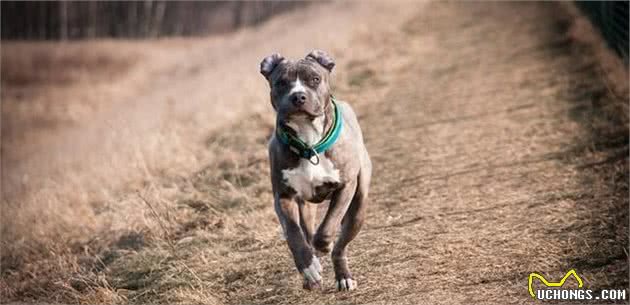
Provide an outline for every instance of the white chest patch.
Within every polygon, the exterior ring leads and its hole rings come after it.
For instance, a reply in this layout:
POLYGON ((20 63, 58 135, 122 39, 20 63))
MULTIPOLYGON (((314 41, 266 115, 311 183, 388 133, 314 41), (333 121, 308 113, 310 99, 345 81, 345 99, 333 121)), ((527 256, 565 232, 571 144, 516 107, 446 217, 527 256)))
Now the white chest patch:
POLYGON ((336 183, 340 182, 339 174, 339 170, 335 169, 333 163, 322 154, 320 156, 320 161, 318 165, 314 165, 305 159, 301 159, 299 164, 297 167, 290 169, 286 169, 282 171, 283 177, 286 183, 297 192, 297 196, 307 200, 311 199, 313 197, 315 188, 326 182, 331 182, 336 183))

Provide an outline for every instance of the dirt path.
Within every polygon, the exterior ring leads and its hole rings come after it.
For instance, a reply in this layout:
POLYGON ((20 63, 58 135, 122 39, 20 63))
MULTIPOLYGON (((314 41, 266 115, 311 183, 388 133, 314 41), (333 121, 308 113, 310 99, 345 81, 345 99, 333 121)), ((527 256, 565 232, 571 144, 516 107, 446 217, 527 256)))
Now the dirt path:
MULTIPOLYGON (((323 260, 325 288, 323 292, 304 292, 291 261, 272 208, 265 143, 273 127, 271 111, 237 118, 234 124, 213 132, 202 147, 210 157, 204 168, 193 174, 155 176, 145 182, 141 192, 147 201, 146 206, 135 193, 125 194, 103 214, 112 219, 122 216, 115 209, 124 205, 142 209, 143 222, 112 234, 118 240, 111 244, 95 238, 81 245, 87 254, 77 265, 80 275, 70 275, 66 289, 77 301, 94 302, 245 304, 489 304, 528 303, 527 275, 537 270, 555 279, 574 267, 590 289, 628 287, 628 203, 628 124, 616 115, 619 99, 601 78, 600 66, 589 47, 578 44, 571 36, 574 19, 557 3, 427 3, 402 6, 399 23, 379 19, 376 24, 392 24, 379 31, 357 30, 349 40, 358 50, 373 45, 369 52, 353 53, 352 49, 333 50, 340 63, 335 75, 336 95, 351 102, 357 110, 374 166, 369 214, 365 228, 350 248, 350 263, 360 288, 352 293, 334 293, 330 260, 323 260)), ((204 108, 181 106, 181 113, 204 108)), ((56 300, 69 300, 65 293, 56 300)), ((192 91, 197 83, 184 87, 192 91)))
MULTIPOLYGON (((350 262, 360 284, 360 290, 349 294, 332 293, 333 276, 329 262, 325 263, 326 289, 324 293, 305 293, 299 289, 299 277, 294 273, 284 244, 274 237, 260 237, 235 259, 226 259, 222 262, 231 266, 224 280, 225 301, 232 304, 263 303, 273 304, 282 303, 433 304, 528 303, 527 275, 535 271, 558 277, 575 267, 591 288, 627 287, 627 165, 627 130, 603 119, 596 108, 612 99, 604 84, 598 80, 596 62, 576 52, 567 34, 571 21, 556 4, 474 4, 431 4, 402 28, 404 35, 388 38, 387 56, 415 59, 394 69, 370 70, 370 63, 354 66, 354 83, 341 94, 356 103, 375 168, 367 226, 351 247, 350 262), (376 88, 387 87, 383 98, 369 99, 376 88)), ((271 214, 257 220, 257 226, 270 221, 271 214)))
POLYGON ((384 102, 371 104, 362 109, 367 141, 376 164, 369 227, 354 247, 355 262, 366 285, 353 302, 413 303, 423 300, 428 304, 445 303, 525 303, 527 275, 535 270, 560 278, 570 268, 576 268, 592 287, 627 287, 627 174, 614 168, 626 169, 627 144, 626 130, 621 127, 599 126, 592 130, 598 119, 594 109, 609 97, 603 83, 598 82, 593 61, 571 52, 571 42, 565 34, 570 22, 557 14, 558 6, 545 4, 476 5, 437 5, 427 9, 430 15, 420 15, 406 28, 422 56, 395 79, 396 88, 388 93, 384 102))

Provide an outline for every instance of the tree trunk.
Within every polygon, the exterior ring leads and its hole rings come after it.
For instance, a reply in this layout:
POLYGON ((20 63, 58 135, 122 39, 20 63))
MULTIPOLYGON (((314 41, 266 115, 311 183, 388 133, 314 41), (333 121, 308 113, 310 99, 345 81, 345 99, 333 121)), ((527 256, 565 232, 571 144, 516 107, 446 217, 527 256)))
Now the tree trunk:
POLYGON ((89 27, 87 35, 89 39, 95 38, 98 34, 98 27, 97 18, 98 6, 97 8, 98 2, 96 1, 91 1, 87 4, 89 5, 88 11, 89 9, 89 27))
POLYGON ((162 1, 157 2, 154 18, 151 29, 150 37, 156 37, 159 35, 162 24, 164 17, 166 6, 166 2, 162 1))
POLYGON ((68 36, 68 14, 67 1, 63 0, 59 3, 59 14, 60 28, 59 33, 61 41, 62 40, 67 40, 68 36))
POLYGON ((233 11, 233 28, 236 29, 240 28, 243 24, 243 20, 244 2, 240 1, 236 1, 234 4, 233 11))

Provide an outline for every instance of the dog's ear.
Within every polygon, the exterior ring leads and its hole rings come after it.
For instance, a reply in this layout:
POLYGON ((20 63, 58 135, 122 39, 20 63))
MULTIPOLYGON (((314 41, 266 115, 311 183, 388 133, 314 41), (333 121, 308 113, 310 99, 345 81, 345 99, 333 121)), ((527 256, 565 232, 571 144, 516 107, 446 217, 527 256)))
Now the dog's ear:
POLYGON ((313 50, 313 51, 309 53, 306 57, 306 59, 313 59, 325 68, 326 68, 330 73, 335 65, 334 59, 329 55, 325 52, 321 50, 313 50))
POLYGON ((260 73, 268 80, 272 72, 283 59, 284 61, 284 57, 277 53, 275 53, 271 55, 264 58, 260 64, 260 73))

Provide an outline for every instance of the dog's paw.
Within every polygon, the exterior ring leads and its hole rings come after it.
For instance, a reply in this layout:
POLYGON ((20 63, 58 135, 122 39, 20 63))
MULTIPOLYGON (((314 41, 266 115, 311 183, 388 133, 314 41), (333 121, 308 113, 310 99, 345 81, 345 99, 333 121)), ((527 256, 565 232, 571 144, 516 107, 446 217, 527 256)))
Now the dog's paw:
POLYGON ((313 256, 311 264, 306 268, 301 271, 304 278, 303 288, 308 290, 312 290, 316 288, 321 288, 321 284, 322 276, 321 278, 322 267, 317 257, 313 256))
POLYGON ((357 282, 354 280, 350 278, 343 278, 337 281, 336 282, 336 287, 338 291, 351 291, 357 288, 357 282))

